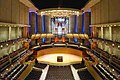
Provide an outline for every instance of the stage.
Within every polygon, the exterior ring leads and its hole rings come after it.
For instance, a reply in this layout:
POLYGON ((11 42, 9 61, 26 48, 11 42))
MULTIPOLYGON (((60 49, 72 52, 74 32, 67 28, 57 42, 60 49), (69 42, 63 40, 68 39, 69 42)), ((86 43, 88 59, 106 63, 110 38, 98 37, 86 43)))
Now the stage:
POLYGON ((60 54, 56 53, 58 54, 47 54, 37 58, 38 62, 42 62, 47 64, 60 66, 64 65, 68 65, 80 62, 82 61, 82 57, 70 54, 60 54))

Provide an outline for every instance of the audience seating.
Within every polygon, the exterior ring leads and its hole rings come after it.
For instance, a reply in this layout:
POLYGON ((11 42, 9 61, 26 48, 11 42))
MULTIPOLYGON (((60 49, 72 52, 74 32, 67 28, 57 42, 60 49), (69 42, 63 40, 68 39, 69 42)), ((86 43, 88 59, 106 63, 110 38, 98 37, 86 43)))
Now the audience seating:
POLYGON ((47 66, 47 64, 41 63, 37 63, 33 66, 35 67, 43 69, 47 66))
POLYGON ((72 74, 72 70, 71 72, 70 66, 50 66, 45 80, 74 80, 74 78, 72 74))
POLYGON ((19 64, 15 66, 8 72, 5 72, 7 73, 3 76, 2 77, 3 79, 8 80, 16 80, 20 75, 26 68, 28 65, 20 64, 19 64))
POLYGON ((85 68, 85 65, 83 60, 81 63, 73 64, 73 67, 76 69, 85 68))
POLYGON ((107 79, 112 80, 116 79, 116 75, 115 77, 111 72, 106 69, 107 68, 102 65, 98 64, 92 67, 98 72, 98 73, 101 77, 103 79, 107 79))
POLYGON ((26 80, 39 80, 42 73, 42 71, 34 69, 33 69, 25 79, 26 80))
POLYGON ((87 69, 85 69, 81 71, 78 71, 78 74, 81 80, 95 80, 92 75, 91 75, 87 69))
POLYGON ((120 72, 120 61, 119 57, 118 57, 114 55, 112 55, 108 53, 107 52, 102 50, 102 49, 97 48, 93 49, 97 52, 94 52, 94 54, 107 64, 111 66, 110 67, 114 68, 119 74, 120 72), (99 53, 99 54, 98 55, 98 53, 99 53))

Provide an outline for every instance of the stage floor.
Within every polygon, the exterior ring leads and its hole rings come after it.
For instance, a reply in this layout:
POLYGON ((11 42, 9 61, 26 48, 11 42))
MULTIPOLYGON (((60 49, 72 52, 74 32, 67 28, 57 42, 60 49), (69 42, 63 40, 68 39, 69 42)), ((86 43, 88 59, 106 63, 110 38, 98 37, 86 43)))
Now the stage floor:
POLYGON ((37 58, 38 62, 42 62, 47 64, 60 66, 65 65, 69 65, 75 63, 77 63, 82 61, 82 57, 76 56, 77 55, 67 54, 60 54, 56 53, 58 54, 50 54, 44 55, 40 57, 37 58), (63 58, 63 62, 58 62, 57 59, 58 56, 62 56, 63 58))

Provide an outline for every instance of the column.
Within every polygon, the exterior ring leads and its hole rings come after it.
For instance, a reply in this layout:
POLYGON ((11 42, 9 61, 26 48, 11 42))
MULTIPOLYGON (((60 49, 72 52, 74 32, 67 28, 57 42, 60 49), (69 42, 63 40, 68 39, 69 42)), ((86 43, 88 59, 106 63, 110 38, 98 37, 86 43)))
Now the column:
MULTIPOLYGON (((78 16, 76 14, 74 17, 74 33, 77 33, 78 29, 77 20, 78 16)), ((74 42, 77 42, 77 38, 74 38, 74 42)))
POLYGON ((101 27, 101 38, 103 38, 103 27, 101 27))
POLYGON ((29 23, 31 26, 29 30, 30 32, 30 36, 33 34, 35 34, 36 29, 35 31, 36 21, 36 16, 35 12, 30 12, 29 15, 29 23))
POLYGON ((90 30, 89 25, 91 24, 90 19, 90 12, 85 12, 83 16, 84 16, 84 33, 89 34, 90 32, 90 31, 89 28, 90 30))
POLYGON ((41 34, 42 32, 42 19, 41 15, 38 15, 38 33, 41 34))
MULTIPOLYGON (((45 15, 43 15, 42 18, 42 33, 45 33, 45 15)), ((44 39, 43 37, 42 42, 45 42, 45 38, 44 39)))
POLYGON ((11 40, 11 27, 9 27, 9 36, 8 40, 11 40))
POLYGON ((112 40, 112 27, 109 27, 109 35, 110 33, 109 39, 112 40))

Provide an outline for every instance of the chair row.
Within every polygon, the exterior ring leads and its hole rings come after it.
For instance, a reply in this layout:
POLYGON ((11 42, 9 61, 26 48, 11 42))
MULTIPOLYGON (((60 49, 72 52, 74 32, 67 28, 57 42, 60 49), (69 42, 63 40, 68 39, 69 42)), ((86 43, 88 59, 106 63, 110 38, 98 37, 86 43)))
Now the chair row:
POLYGON ((91 66, 97 71, 97 72, 101 77, 103 79, 108 80, 108 79, 112 80, 116 80, 117 78, 113 73, 106 69, 106 67, 102 66, 104 65, 98 64, 96 65, 91 66))
POLYGON ((4 79, 9 80, 16 80, 20 75, 26 68, 28 65, 22 64, 17 64, 17 65, 12 68, 12 69, 7 72, 6 73, 3 77, 4 79))
POLYGON ((103 61, 107 64, 111 66, 113 68, 119 73, 120 73, 120 58, 114 55, 112 55, 98 48, 95 49, 96 52, 94 54, 96 55, 103 61))
POLYGON ((13 56, 14 53, 11 53, 10 55, 9 55, 4 58, 3 57, 0 63, 0 73, 3 73, 7 70, 5 69, 9 69, 11 66, 12 65, 15 63, 21 62, 20 61, 20 59, 25 56, 28 55, 29 52, 27 51, 30 51, 24 48, 22 48, 15 52, 16 55, 13 56), (12 56, 11 58, 11 54, 12 54, 12 56), (16 53, 17 52, 19 53, 16 53), (24 54, 24 55, 23 56, 23 54, 24 54))
POLYGON ((32 70, 29 74, 25 79, 26 80, 39 80, 42 73, 42 71, 40 70, 32 69, 32 70))
POLYGON ((31 37, 31 39, 35 39, 46 38, 53 38, 55 36, 52 34, 33 34, 31 37))
POLYGON ((11 57, 11 60, 16 56, 21 52, 27 49, 25 48, 21 48, 13 52, 8 55, 3 56, 0 60, 0 64, 1 66, 4 62, 9 61, 11 61, 9 60, 11 57))
MULTIPOLYGON (((54 38, 56 36, 53 34, 33 34, 31 37, 31 39, 35 39, 48 38, 54 38)), ((65 37, 68 38, 72 38, 85 39, 89 39, 88 35, 86 34, 66 34, 65 37)))
POLYGON ((95 80, 88 70, 86 69, 82 70, 77 72, 81 80, 95 80))

